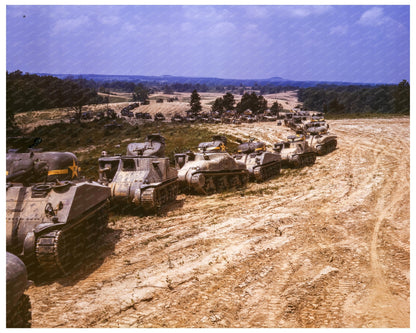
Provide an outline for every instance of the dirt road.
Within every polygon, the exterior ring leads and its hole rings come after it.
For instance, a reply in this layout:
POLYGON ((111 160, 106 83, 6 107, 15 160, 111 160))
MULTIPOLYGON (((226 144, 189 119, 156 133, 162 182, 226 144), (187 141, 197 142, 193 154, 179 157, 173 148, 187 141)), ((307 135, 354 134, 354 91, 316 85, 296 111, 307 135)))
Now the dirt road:
MULTIPOLYGON (((262 184, 251 183, 246 190, 208 196, 180 196, 164 215, 155 217, 118 216, 113 218, 96 255, 73 276, 37 284, 28 289, 33 305, 33 327, 410 327, 410 137, 409 118, 329 121, 331 131, 338 135, 338 149, 326 156, 318 157, 315 165, 299 170, 283 170, 282 175, 262 184)), ((241 137, 255 137, 271 144, 291 132, 273 123, 222 125, 219 132, 232 133, 241 137)))

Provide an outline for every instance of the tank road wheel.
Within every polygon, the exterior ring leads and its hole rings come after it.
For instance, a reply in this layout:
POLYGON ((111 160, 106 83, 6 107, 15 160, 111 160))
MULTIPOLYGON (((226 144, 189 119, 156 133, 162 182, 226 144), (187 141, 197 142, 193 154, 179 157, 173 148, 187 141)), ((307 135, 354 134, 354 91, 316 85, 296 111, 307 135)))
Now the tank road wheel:
POLYGON ((86 250, 93 250, 96 244, 104 232, 107 227, 109 218, 108 215, 107 207, 103 207, 105 208, 100 209, 98 213, 87 221, 86 224, 85 236, 86 238, 86 250))
POLYGON ((31 326, 32 315, 31 314, 31 305, 30 300, 28 295, 24 294, 20 298, 17 305, 15 310, 11 312, 10 316, 7 316, 6 323, 6 328, 30 328, 31 326))
POLYGON ((59 267, 64 274, 67 274, 76 269, 79 268, 83 261, 85 253, 85 238, 82 230, 78 230, 78 234, 75 234, 75 229, 68 233, 61 230, 58 231, 56 249, 56 258, 58 262, 59 267))
POLYGON ((222 192, 228 189, 229 185, 228 184, 227 176, 220 176, 222 177, 218 177, 216 181, 216 191, 218 192, 222 192))
POLYGON ((240 184, 241 182, 240 188, 242 188, 246 186, 248 182, 249 178, 248 174, 241 174, 240 177, 240 184))
POLYGON ((294 156, 293 156, 292 160, 292 164, 294 168, 299 168, 303 167, 303 160, 302 156, 296 155, 294 156))
POLYGON ((241 182, 240 179, 238 175, 232 175, 230 179, 230 187, 233 188, 238 188, 241 186, 241 182))
POLYGON ((203 187, 203 191, 204 190, 206 194, 211 194, 215 192, 216 190, 216 188, 213 177, 211 176, 205 176, 205 183, 203 187))
POLYGON ((60 272, 66 275, 77 268, 82 264, 84 257, 85 243, 85 239, 83 234, 83 230, 79 230, 78 235, 75 236, 74 230, 68 231, 56 230, 39 237, 36 244, 36 257, 41 267, 45 270, 52 273, 58 273, 60 272))

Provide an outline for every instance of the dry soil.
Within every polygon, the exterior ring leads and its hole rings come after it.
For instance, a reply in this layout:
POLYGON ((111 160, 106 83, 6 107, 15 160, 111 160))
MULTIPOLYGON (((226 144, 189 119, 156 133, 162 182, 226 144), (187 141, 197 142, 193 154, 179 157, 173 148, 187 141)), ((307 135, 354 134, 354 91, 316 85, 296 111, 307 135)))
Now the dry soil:
MULTIPOLYGON (((410 327, 410 157, 409 118, 329 121, 331 132, 338 134, 338 149, 326 156, 318 157, 315 165, 298 170, 283 170, 280 176, 260 184, 250 183, 246 190, 206 196, 181 195, 161 216, 114 216, 95 254, 74 275, 36 283, 28 290, 33 306, 33 327, 321 327, 410 327)), ((219 125, 219 132, 260 139, 271 144, 291 133, 274 122, 236 125, 219 125)))

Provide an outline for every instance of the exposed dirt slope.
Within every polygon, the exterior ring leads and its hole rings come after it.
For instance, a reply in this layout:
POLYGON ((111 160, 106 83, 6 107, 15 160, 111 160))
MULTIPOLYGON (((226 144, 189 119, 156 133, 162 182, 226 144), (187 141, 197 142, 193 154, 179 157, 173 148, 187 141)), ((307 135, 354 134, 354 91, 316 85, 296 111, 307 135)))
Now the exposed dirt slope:
MULTIPOLYGON (((410 156, 409 119, 363 120, 330 121, 330 130, 339 136, 338 149, 327 156, 318 157, 315 165, 301 170, 283 170, 281 176, 261 184, 251 183, 245 191, 203 196, 180 196, 163 217, 145 217, 123 216, 114 218, 96 255, 73 276, 34 285, 29 290, 33 308, 33 327, 409 327, 410 323, 410 211, 410 156)), ((287 134, 288 130, 273 123, 235 125, 222 125, 219 131, 261 139, 271 144, 287 134)))

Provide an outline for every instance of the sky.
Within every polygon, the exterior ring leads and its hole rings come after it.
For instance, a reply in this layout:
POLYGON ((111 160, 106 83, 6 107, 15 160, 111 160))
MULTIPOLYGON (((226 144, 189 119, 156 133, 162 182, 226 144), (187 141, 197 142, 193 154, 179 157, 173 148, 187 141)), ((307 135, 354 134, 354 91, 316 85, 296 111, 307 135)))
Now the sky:
POLYGON ((9 4, 6 8, 6 69, 10 72, 17 70, 33 73, 70 74, 159 75, 248 79, 260 79, 279 77, 292 80, 361 82, 370 83, 398 83, 404 79, 410 81, 410 5, 400 5, 207 5, 20 5, 9 4))

